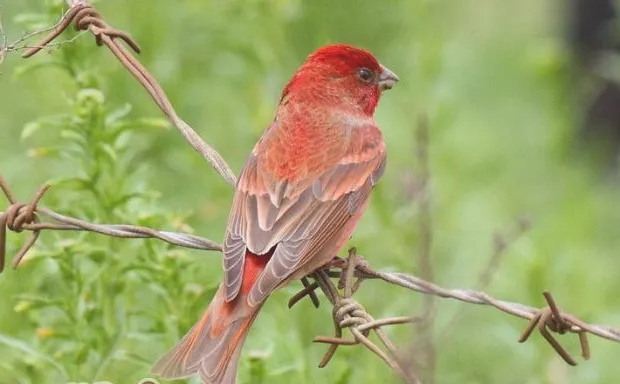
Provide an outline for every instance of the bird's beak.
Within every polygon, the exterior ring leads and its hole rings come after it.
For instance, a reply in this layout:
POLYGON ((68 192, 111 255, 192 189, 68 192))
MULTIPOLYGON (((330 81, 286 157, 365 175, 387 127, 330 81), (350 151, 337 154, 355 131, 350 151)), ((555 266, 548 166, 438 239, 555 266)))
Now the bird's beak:
POLYGON ((393 72, 381 64, 381 69, 382 71, 379 76, 378 86, 381 91, 390 90, 399 80, 398 76, 393 72))

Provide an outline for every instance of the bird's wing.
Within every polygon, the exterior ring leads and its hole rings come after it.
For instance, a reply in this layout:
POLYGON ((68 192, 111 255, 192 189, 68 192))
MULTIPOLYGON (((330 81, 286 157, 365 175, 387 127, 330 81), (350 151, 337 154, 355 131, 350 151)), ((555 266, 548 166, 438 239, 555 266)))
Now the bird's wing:
MULTIPOLYGON (((226 292, 226 299, 230 301, 236 297, 241 287, 246 252, 271 257, 263 271, 249 291, 248 301, 252 305, 262 302, 279 284, 309 261, 318 252, 341 237, 342 229, 368 198, 370 191, 383 173, 386 159, 385 145, 378 127, 369 124, 352 128, 346 141, 337 144, 333 155, 318 154, 305 176, 296 180, 274 181, 272 169, 266 170, 264 164, 269 164, 261 147, 266 141, 259 142, 246 164, 239 180, 230 215, 224 246, 224 261, 226 292)), ((280 133, 275 122, 265 134, 269 137, 277 137, 280 133)))

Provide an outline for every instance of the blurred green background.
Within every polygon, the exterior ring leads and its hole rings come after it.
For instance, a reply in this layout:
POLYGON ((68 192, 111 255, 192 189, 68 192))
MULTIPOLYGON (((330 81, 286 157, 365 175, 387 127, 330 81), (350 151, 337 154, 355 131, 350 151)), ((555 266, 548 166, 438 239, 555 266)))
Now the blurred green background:
MULTIPOLYGON (((96 4, 111 25, 129 32, 144 48, 140 58, 160 82, 181 116, 227 159, 237 173, 264 128, 269 124, 283 85, 309 52, 328 42, 347 42, 369 49, 402 80, 382 98, 376 117, 385 135, 389 152, 388 169, 373 198, 372 203, 351 242, 378 269, 418 273, 419 210, 409 191, 417 170, 415 129, 421 115, 429 121, 434 282, 446 287, 473 288, 492 252, 492 234, 510 229, 518 217, 528 216, 533 228, 509 247, 486 292, 501 299, 543 306, 541 291, 549 288, 563 308, 589 322, 620 325, 620 233, 617 182, 574 150, 573 140, 580 117, 578 83, 563 38, 565 10, 561 1, 338 1, 319 0, 225 1, 181 0, 175 1, 103 0, 96 4)), ((175 250, 152 241, 108 239, 71 233, 44 233, 35 253, 54 256, 0 274, 0 383, 58 383, 70 381, 135 383, 148 375, 149 364, 170 348, 205 308, 222 275, 218 254, 175 250), (106 303, 88 300, 81 287, 96 283, 79 280, 103 270, 120 271, 138 255, 160 261, 176 271, 154 271, 147 286, 109 271, 106 278, 120 285, 92 288, 106 303), (131 309, 141 310, 141 316, 129 316, 131 309)), ((441 299, 435 307, 436 364, 434 380, 439 383, 614 383, 620 375, 618 343, 591 338, 592 360, 568 368, 537 333, 525 345, 516 342, 526 323, 494 310, 441 299), (443 337, 444 326, 461 310, 460 321, 443 337)), ((129 160, 118 169, 136 171, 125 187, 135 191, 158 191, 162 197, 117 211, 90 208, 93 192, 74 193, 69 185, 58 185, 43 202, 59 212, 105 222, 146 223, 168 231, 193 227, 196 234, 220 241, 231 201, 231 190, 173 129, 155 128, 132 136, 126 150, 129 160), (152 220, 134 212, 153 212, 152 220)), ((300 287, 299 283, 271 296, 248 337, 240 370, 240 382, 358 383, 399 382, 396 376, 376 357, 361 347, 339 349, 334 360, 324 370, 316 367, 326 347, 311 343, 313 336, 332 334, 331 310, 325 303, 315 310, 308 300, 288 311, 286 301, 300 287)), ((45 116, 75 113, 68 101, 91 80, 76 80, 52 65, 19 76, 25 62, 14 52, 0 67, 0 173, 24 201, 46 180, 79 176, 90 166, 62 156, 45 156, 49 149, 68 145, 59 128, 42 129, 22 140, 24 125, 45 116)), ((73 48, 82 69, 96 79, 109 109, 132 105, 128 119, 163 117, 144 91, 105 49, 98 49, 86 34, 75 45, 27 60, 38 63, 60 58, 73 48)), ((377 282, 367 282, 356 297, 376 318, 420 313, 423 296, 377 282)), ((55 21, 54 1, 0 0, 4 29, 10 41, 18 39, 27 24, 55 21)), ((418 334, 408 326, 398 326, 387 330, 401 348, 408 349, 418 334)), ((8 254, 13 256, 25 236, 10 234, 8 254)), ((560 338, 574 356, 580 355, 575 336, 560 338)), ((113 190, 115 175, 103 189, 113 190)))

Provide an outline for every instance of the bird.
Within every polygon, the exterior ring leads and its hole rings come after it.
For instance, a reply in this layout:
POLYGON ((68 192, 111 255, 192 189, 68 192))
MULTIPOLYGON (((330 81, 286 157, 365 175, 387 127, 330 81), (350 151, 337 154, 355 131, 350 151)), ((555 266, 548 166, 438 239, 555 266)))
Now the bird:
POLYGON ((292 76, 284 88, 272 121, 253 148, 241 172, 236 185, 223 243, 223 280, 206 311, 175 347, 157 361, 151 372, 165 379, 179 379, 199 375, 202 384, 235 384, 239 359, 246 336, 261 308, 271 293, 293 281, 304 277, 330 262, 349 240, 368 203, 371 192, 384 173, 387 156, 385 139, 373 116, 381 95, 399 81, 398 76, 380 63, 370 51, 349 44, 333 43, 314 50, 292 76))

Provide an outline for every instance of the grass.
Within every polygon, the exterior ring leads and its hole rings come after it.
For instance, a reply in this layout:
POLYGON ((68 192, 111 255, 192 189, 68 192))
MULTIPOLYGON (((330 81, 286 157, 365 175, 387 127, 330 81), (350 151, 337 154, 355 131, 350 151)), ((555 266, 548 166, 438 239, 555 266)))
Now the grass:
MULTIPOLYGON (((111 25, 130 31, 143 48, 142 61, 157 77, 182 116, 238 170, 272 116, 280 91, 292 72, 310 51, 326 42, 341 41, 368 47, 402 79, 382 100, 376 116, 388 142, 389 166, 351 243, 377 268, 417 273, 418 209, 409 199, 406 181, 416 169, 414 127, 421 113, 429 117, 432 182, 433 260, 437 283, 450 287, 473 287, 492 250, 491 234, 510 227, 521 214, 530 216, 533 230, 511 246, 487 291, 497 297, 542 306, 541 290, 550 289, 564 308, 590 322, 618 324, 618 218, 617 186, 572 148, 581 99, 561 36, 560 2, 524 2, 368 1, 253 1, 207 2, 196 0, 162 2, 108 0, 97 3, 111 25)), ((52 180, 56 183, 43 203, 59 212, 94 221, 132 223, 170 230, 193 229, 196 234, 218 240, 222 237, 232 190, 162 121, 158 110, 135 82, 110 56, 84 36, 72 45, 24 62, 12 54, 0 67, 0 170, 23 201, 43 182, 52 180), (31 72, 24 67, 49 63, 31 72)), ((221 278, 220 260, 213 254, 180 250, 152 241, 108 239, 93 235, 46 233, 21 270, 7 270, 0 279, 4 299, 0 305, 0 383, 55 383, 71 381, 134 383, 147 376, 149 367, 198 318, 221 278)), ((616 343, 592 339, 593 358, 575 368, 566 367, 539 336, 523 345, 515 343, 525 323, 490 309, 469 306, 455 329, 437 344, 437 383, 611 383, 619 374, 616 343)), ((396 382, 396 377, 366 349, 342 347, 328 368, 316 368, 325 347, 311 344, 312 336, 331 333, 330 313, 325 305, 316 311, 308 301, 289 311, 285 300, 299 287, 293 286, 271 296, 247 340, 240 375, 242 382, 307 383, 396 382)), ((2 3, 3 26, 12 41, 30 27, 52 24, 59 14, 58 1, 26 1, 2 3)), ((357 297, 374 316, 405 315, 420 309, 421 297, 376 283, 367 283, 357 297)), ((437 302, 437 334, 461 306, 446 300, 437 302)), ((389 331, 404 349, 416 335, 404 326, 389 331)), ((9 254, 17 250, 24 236, 11 234, 9 254)), ((561 340, 577 355, 576 340, 564 336, 561 340)))

